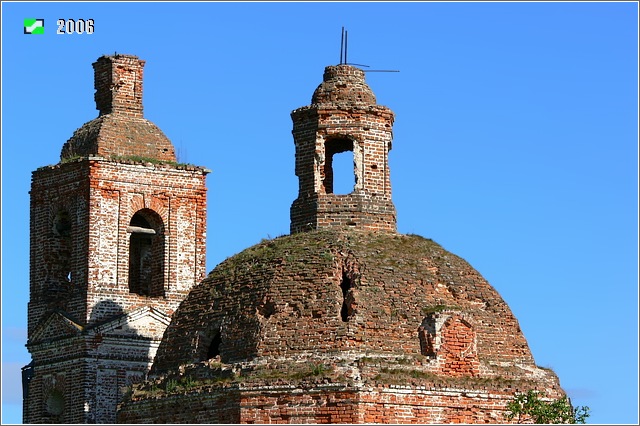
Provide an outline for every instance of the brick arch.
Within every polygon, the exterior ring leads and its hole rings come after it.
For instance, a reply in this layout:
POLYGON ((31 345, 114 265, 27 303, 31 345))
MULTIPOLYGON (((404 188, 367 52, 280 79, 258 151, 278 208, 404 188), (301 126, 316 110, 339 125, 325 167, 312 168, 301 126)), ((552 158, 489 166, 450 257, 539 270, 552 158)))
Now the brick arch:
POLYGON ((165 224, 167 224, 169 215, 168 214, 168 203, 166 198, 160 198, 156 196, 152 196, 148 197, 145 197, 146 204, 145 207, 156 212, 162 219, 165 224))
POLYGON ((162 216, 156 211, 152 209, 146 207, 135 211, 129 216, 128 221, 130 222, 136 215, 144 217, 148 222, 151 227, 158 233, 163 235, 165 234, 166 222, 162 216))
POLYGON ((131 194, 129 202, 128 216, 131 217, 138 211, 146 208, 145 201, 145 194, 131 194))
POLYGON ((72 198, 64 198, 58 201, 54 199, 48 203, 49 217, 49 226, 53 228, 56 218, 60 212, 66 212, 70 218, 72 226, 77 226, 77 220, 74 219, 76 215, 78 206, 77 205, 77 200, 72 198))
POLYGON ((130 220, 136 212, 146 209, 148 209, 156 213, 161 218, 165 228, 167 228, 169 215, 168 203, 166 199, 146 194, 136 193, 138 194, 132 194, 129 201, 128 212, 128 220, 130 220))
POLYGON ((343 132, 331 132, 329 133, 325 133, 321 136, 323 145, 325 145, 329 141, 337 139, 343 139, 348 140, 352 142, 354 148, 363 146, 359 138, 352 134, 343 132))

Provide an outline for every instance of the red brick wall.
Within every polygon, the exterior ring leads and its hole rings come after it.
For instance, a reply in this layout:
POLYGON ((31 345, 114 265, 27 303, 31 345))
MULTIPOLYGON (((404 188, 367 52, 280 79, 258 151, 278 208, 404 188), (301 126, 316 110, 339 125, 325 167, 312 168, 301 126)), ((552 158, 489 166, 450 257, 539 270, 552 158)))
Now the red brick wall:
POLYGON ((400 424, 489 423, 507 423, 505 416, 505 406, 513 396, 512 391, 505 389, 480 389, 420 387, 416 386, 366 386, 360 389, 351 389, 338 385, 319 385, 314 387, 306 386, 295 387, 268 386, 209 388, 205 391, 179 392, 173 395, 157 398, 148 398, 122 405, 117 418, 118 423, 203 423, 280 424, 331 423, 351 424, 366 423, 400 424))
POLYGON ((134 117, 142 117, 143 113, 142 95, 143 87, 143 69, 145 61, 130 55, 117 55, 111 56, 101 56, 93 65, 95 75, 94 82, 96 91, 95 96, 96 105, 101 115, 115 112, 124 114, 134 117))
POLYGON ((88 264, 87 259, 89 244, 88 231, 89 223, 89 162, 76 162, 67 164, 39 169, 32 174, 30 210, 30 299, 28 309, 28 332, 30 336, 45 313, 54 308, 63 309, 79 319, 86 317, 86 306, 85 293, 87 285, 88 264), (67 235, 60 235, 54 231, 54 225, 58 212, 67 212, 70 222, 70 228, 67 235))
POLYGON ((157 165, 141 162, 117 162, 93 157, 42 168, 33 173, 31 190, 30 299, 28 311, 29 348, 35 365, 25 412, 26 422, 113 422, 122 387, 148 370, 166 326, 162 321, 150 322, 149 329, 117 330, 122 336, 110 336, 95 332, 93 326, 109 321, 148 305, 163 315, 171 315, 192 287, 205 276, 206 189, 205 184, 206 169, 190 166, 157 165), (159 279, 164 289, 163 297, 151 297, 133 293, 129 289, 129 234, 127 229, 133 216, 143 208, 155 212, 161 223, 158 228, 165 241, 164 258, 153 260, 163 262, 162 274, 159 279), (65 377, 65 385, 58 386, 65 400, 64 413, 53 417, 42 407, 48 396, 47 379, 55 376, 65 377), (65 314, 69 321, 56 317, 59 325, 45 323, 55 309, 65 314), (64 217, 63 236, 55 226, 64 217))
POLYGON ((82 397, 87 386, 94 386, 93 382, 87 380, 85 363, 77 358, 83 347, 82 339, 78 338, 64 341, 52 342, 40 351, 32 352, 34 362, 37 366, 37 371, 29 385, 29 398, 26 400, 24 418, 25 423, 62 423, 83 422, 84 416, 84 398, 82 397), (47 403, 53 389, 62 394, 63 409, 61 413, 49 412, 47 403))
POLYGON ((172 312, 192 286, 205 276, 206 189, 204 169, 138 164, 126 164, 98 159, 92 159, 67 163, 40 169, 33 174, 31 194, 31 296, 29 312, 29 331, 41 319, 43 312, 54 307, 61 308, 82 323, 98 321, 116 313, 114 309, 124 312, 150 302, 149 298, 128 292, 129 249, 127 227, 134 214, 144 208, 151 209, 162 218, 166 243, 163 280, 166 297, 151 301, 154 305, 172 312), (58 211, 67 211, 71 219, 71 231, 68 237, 57 237, 52 230, 54 220, 58 211), (94 311, 98 303, 108 301, 113 303, 103 311, 94 311), (69 265, 66 269, 60 265, 65 262, 69 265), (72 273, 69 282, 66 272, 72 273))

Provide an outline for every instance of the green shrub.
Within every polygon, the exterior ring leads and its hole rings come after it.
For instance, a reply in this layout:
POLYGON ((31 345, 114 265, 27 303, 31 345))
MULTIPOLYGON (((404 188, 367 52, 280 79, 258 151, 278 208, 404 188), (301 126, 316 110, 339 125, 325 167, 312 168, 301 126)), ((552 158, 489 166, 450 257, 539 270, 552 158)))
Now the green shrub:
POLYGON ((513 400, 508 403, 507 410, 506 419, 509 420, 517 419, 517 423, 528 423, 532 422, 538 424, 584 424, 590 415, 590 410, 588 406, 573 407, 570 403, 566 395, 559 399, 551 401, 544 401, 539 398, 539 392, 531 390, 524 394, 516 394, 513 400))

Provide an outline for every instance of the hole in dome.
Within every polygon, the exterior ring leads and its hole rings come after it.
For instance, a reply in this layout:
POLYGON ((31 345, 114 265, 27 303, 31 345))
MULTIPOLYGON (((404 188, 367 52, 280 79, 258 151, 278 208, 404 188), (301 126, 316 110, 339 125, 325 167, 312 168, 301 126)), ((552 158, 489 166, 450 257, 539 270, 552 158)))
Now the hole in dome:
POLYGON ((270 300, 265 300, 258 308, 258 314, 262 316, 266 319, 269 319, 272 315, 276 313, 276 307, 274 303, 270 300))
POLYGON ((341 318, 343 322, 347 322, 353 314, 355 302, 353 297, 352 288, 352 282, 349 278, 345 272, 343 272, 342 280, 340 286, 342 290, 343 297, 343 301, 341 311, 341 318))
POLYGON ((214 336, 209 346, 207 353, 207 359, 212 359, 220 355, 220 350, 221 338, 219 330, 214 336))

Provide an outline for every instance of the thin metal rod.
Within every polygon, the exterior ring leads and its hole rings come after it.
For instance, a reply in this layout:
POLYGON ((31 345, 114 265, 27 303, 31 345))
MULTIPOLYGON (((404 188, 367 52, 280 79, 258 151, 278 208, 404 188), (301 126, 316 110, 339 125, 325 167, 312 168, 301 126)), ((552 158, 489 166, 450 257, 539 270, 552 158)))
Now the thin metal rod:
POLYGON ((398 70, 362 70, 365 72, 401 72, 398 70))
POLYGON ((340 64, 343 64, 343 55, 344 37, 344 25, 342 28, 341 40, 340 57, 340 64))
POLYGON ((347 55, 348 37, 348 31, 345 31, 345 41, 344 58, 344 62, 346 65, 347 61, 347 55))

